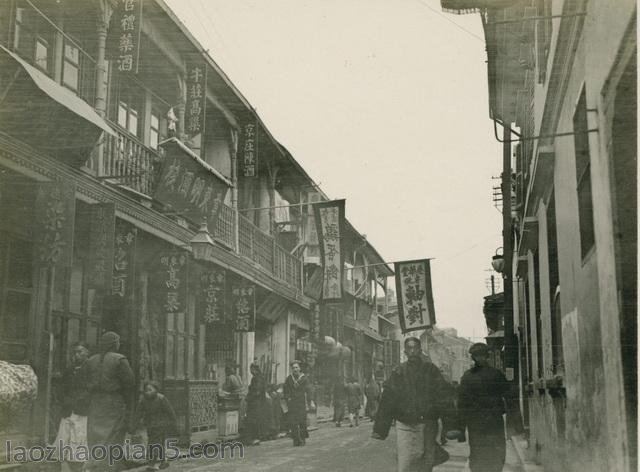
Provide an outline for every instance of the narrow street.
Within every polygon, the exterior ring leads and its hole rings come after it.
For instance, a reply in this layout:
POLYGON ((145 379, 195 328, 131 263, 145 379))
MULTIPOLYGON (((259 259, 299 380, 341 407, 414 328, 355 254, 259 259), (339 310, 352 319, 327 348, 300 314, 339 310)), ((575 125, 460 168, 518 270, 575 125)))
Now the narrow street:
MULTIPOLYGON (((354 428, 346 426, 337 428, 330 423, 321 424, 318 430, 311 432, 306 447, 293 447, 290 440, 286 438, 265 442, 257 446, 245 448, 245 458, 207 459, 183 459, 172 462, 169 471, 179 472, 212 471, 223 470, 231 472, 260 471, 290 471, 294 472, 327 471, 373 472, 392 471, 396 470, 396 441, 394 428, 385 441, 370 439, 371 423, 367 421, 354 428)), ((445 447, 451 456, 449 461, 435 468, 433 472, 468 471, 466 464, 469 451, 467 443, 460 444, 456 441, 450 441, 445 447)), ((502 472, 512 472, 521 471, 515 451, 508 442, 507 463, 502 472)))

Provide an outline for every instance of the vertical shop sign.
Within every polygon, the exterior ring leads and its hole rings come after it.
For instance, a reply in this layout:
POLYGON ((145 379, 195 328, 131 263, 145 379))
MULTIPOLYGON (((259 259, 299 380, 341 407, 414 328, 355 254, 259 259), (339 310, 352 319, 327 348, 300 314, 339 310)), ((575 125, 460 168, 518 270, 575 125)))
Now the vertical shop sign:
POLYGON ((395 263, 396 289, 397 290, 399 319, 403 333, 423 329, 436 324, 432 289, 429 259, 420 260, 399 262, 395 263))
POLYGON ((341 300, 343 293, 344 263, 344 250, 341 238, 344 233, 345 209, 345 199, 315 204, 316 221, 323 271, 323 288, 322 297, 324 301, 341 300))
POLYGON ((160 259, 161 271, 163 275, 162 282, 163 294, 162 298, 165 313, 169 314, 184 313, 186 309, 187 266, 187 255, 183 252, 171 252, 173 253, 161 255, 160 259))
POLYGON ((75 186, 68 182, 50 182, 38 184, 36 199, 36 214, 35 219, 37 226, 35 233, 38 253, 38 260, 41 265, 52 267, 57 266, 62 267, 71 265, 73 254, 73 244, 75 209, 75 186))
POLYGON ((112 295, 123 299, 129 297, 133 292, 133 274, 137 229, 131 224, 122 220, 117 220, 115 224, 114 247, 114 259, 111 292, 112 295))
POLYGON ((257 177, 258 151, 258 132, 257 119, 256 122, 251 123, 247 123, 243 126, 242 133, 242 137, 243 139, 241 147, 243 170, 244 177, 257 177))
POLYGON ((185 117, 187 134, 192 137, 202 133, 205 128, 206 104, 207 71, 206 64, 199 55, 189 57, 187 64, 187 68, 186 85, 187 91, 185 117))
POLYGON ((225 303, 225 284, 226 278, 224 269, 212 270, 203 272, 200 277, 200 289, 201 307, 200 312, 202 313, 203 321, 208 324, 226 322, 225 303))
POLYGON ((142 11, 142 0, 117 0, 117 4, 109 25, 107 40, 107 59, 115 60, 117 71, 127 73, 137 73, 138 69, 140 50, 142 11))
POLYGON ((235 331, 246 332, 255 331, 255 286, 242 286, 232 288, 232 306, 235 325, 235 331))
POLYGON ((112 203, 99 203, 91 205, 90 210, 90 223, 89 256, 90 262, 89 266, 88 283, 91 288, 104 289, 108 288, 113 272, 114 243, 115 221, 115 205, 112 203))

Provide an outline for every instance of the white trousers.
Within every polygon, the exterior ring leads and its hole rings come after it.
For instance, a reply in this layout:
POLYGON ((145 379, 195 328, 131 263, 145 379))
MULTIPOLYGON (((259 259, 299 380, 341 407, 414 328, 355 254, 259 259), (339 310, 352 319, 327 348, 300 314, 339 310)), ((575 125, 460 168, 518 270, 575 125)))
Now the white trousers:
POLYGON ((398 472, 431 472, 434 460, 436 435, 438 431, 438 426, 437 421, 430 421, 424 424, 407 424, 396 421, 398 468, 398 472))

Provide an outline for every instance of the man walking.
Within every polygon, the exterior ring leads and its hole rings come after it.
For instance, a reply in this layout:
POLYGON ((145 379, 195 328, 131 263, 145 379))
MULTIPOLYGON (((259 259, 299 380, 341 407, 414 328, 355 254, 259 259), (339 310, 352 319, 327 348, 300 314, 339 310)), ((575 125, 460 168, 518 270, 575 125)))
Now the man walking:
POLYGON ((422 352, 420 340, 414 337, 405 339, 404 346, 407 361, 395 368, 385 385, 377 414, 375 420, 372 439, 386 439, 392 422, 396 420, 398 472, 431 472, 436 462, 436 437, 438 430, 437 418, 441 413, 441 400, 445 398, 446 386, 445 380, 437 367, 426 359, 422 352))
POLYGON ((465 438, 464 428, 468 429, 470 452, 469 464, 472 472, 501 472, 505 462, 506 444, 503 416, 508 398, 509 384, 503 374, 498 370, 488 365, 489 353, 487 344, 481 343, 476 343, 468 350, 476 364, 462 376, 458 392, 458 405, 460 416, 460 428, 461 434, 459 441, 463 442, 465 438))
POLYGON ((342 421, 344 417, 345 406, 347 395, 347 391, 344 379, 342 378, 338 378, 335 383, 333 390, 332 400, 334 412, 333 419, 336 427, 340 427, 342 421))
POLYGON ((359 384, 356 379, 352 377, 346 387, 347 389, 347 406, 349 417, 350 427, 358 426, 359 422, 359 417, 361 405, 362 394, 362 390, 359 384))

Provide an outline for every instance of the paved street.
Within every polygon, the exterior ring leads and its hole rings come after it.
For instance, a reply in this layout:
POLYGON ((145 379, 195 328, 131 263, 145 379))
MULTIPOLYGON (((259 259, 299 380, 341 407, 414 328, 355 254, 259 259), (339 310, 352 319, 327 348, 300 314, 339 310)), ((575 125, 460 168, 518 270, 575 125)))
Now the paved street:
MULTIPOLYGON (((305 447, 293 447, 289 438, 266 442, 258 446, 245 448, 245 457, 220 460, 202 459, 183 459, 172 463, 169 472, 213 471, 222 470, 235 472, 254 471, 306 471, 348 471, 352 472, 365 471, 369 472, 394 471, 396 467, 395 446, 395 433, 393 429, 386 441, 370 440, 371 422, 366 422, 355 428, 344 427, 336 428, 330 423, 322 424, 318 430, 311 432, 311 436, 305 447)), ((468 454, 468 446, 455 441, 445 445, 451 457, 450 461, 436 468, 436 472, 457 471, 465 471, 468 454)), ((508 448, 507 464, 517 464, 517 458, 512 448, 508 448)), ((506 465, 503 472, 514 472, 522 470, 516 465, 506 465)))

